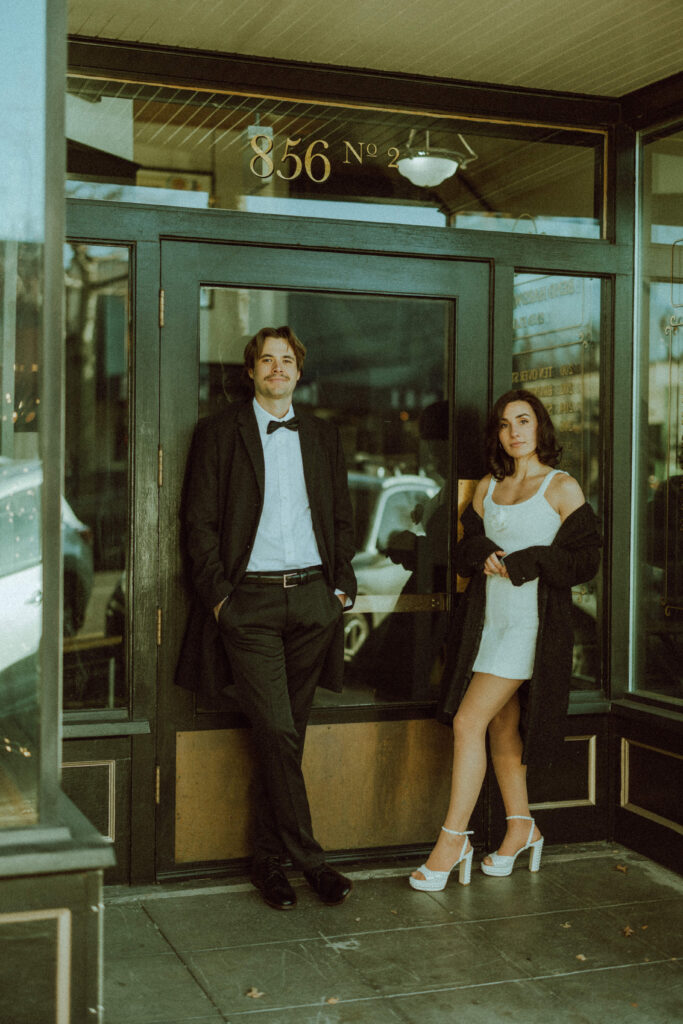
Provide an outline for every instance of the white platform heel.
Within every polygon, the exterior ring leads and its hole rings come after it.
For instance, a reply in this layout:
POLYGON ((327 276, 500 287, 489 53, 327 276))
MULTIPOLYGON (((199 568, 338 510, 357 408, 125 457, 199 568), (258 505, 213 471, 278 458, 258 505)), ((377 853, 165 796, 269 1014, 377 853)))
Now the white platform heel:
POLYGON ((409 876, 408 880, 411 887, 416 890, 433 892, 442 891, 446 887, 450 874, 456 866, 460 865, 458 878, 459 884, 466 885, 470 884, 473 853, 472 846, 466 854, 464 852, 468 842, 468 836, 472 835, 474 831, 454 831, 442 826, 442 830, 451 835, 464 837, 460 855, 448 871, 435 871, 428 868, 423 864, 417 870, 424 875, 424 879, 419 879, 409 876))
POLYGON ((529 870, 535 872, 539 871, 544 840, 542 835, 537 841, 531 842, 536 820, 530 817, 519 815, 506 816, 506 820, 516 819, 529 821, 531 824, 526 844, 522 847, 512 856, 501 855, 496 852, 489 855, 492 864, 481 863, 481 871, 488 876, 502 877, 510 875, 512 871, 517 857, 526 850, 530 849, 529 870))

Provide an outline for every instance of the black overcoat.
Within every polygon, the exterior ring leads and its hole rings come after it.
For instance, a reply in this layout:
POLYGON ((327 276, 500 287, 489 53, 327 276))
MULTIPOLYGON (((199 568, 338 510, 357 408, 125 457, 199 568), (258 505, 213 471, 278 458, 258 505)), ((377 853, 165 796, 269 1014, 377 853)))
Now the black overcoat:
MULTIPOLYGON (((263 505, 265 470, 263 451, 252 401, 235 404, 198 424, 190 453, 183 503, 184 546, 188 557, 193 601, 174 681, 180 686, 200 692, 206 706, 220 707, 227 688, 232 683, 230 669, 213 610, 238 585, 247 568, 263 505)), ((297 409, 303 468, 310 505, 313 528, 326 581, 355 600, 357 586, 351 560, 355 552, 353 518, 345 461, 338 430, 333 424, 297 409)), ((343 622, 341 618, 321 673, 321 685, 340 692, 343 674, 343 622)))
MULTIPOLYGON (((542 766, 550 764, 564 738, 563 726, 567 710, 572 671, 573 634, 571 620, 571 587, 592 579, 599 565, 601 538, 598 518, 586 502, 565 519, 551 545, 532 546, 506 555, 505 562, 511 582, 517 586, 538 577, 539 625, 532 678, 523 683, 519 691, 521 710, 520 729, 523 741, 523 763, 542 766)), ((460 576, 472 577, 457 607, 449 634, 437 718, 449 726, 470 682, 484 624, 487 576, 483 573, 483 564, 490 553, 499 549, 499 545, 485 536, 483 520, 470 504, 462 515, 463 537, 455 549, 455 569, 460 576)))

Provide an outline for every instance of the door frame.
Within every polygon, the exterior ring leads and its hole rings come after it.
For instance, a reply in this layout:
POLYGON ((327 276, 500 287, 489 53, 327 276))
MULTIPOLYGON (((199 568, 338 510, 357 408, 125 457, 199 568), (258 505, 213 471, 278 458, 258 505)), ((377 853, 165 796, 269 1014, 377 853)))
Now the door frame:
MULTIPOLYGON (((186 619, 187 603, 179 599, 183 576, 178 515, 188 451, 197 417, 198 399, 196 377, 176 368, 182 351, 185 363, 198 364, 200 288, 208 286, 404 299, 430 299, 451 301, 454 311, 451 377, 446 383, 452 409, 465 406, 484 417, 488 399, 490 276, 488 262, 338 251, 288 246, 192 241, 164 238, 161 242, 161 283, 164 311, 160 350, 160 440, 164 463, 164 483, 160 491, 159 518, 160 600, 163 639, 159 652, 158 731, 157 744, 161 800, 158 813, 157 870, 164 877, 178 870, 173 854, 176 817, 176 734, 230 728, 242 721, 233 714, 195 713, 195 699, 171 684, 186 619)), ((312 710, 311 723, 432 718, 433 704, 312 710)), ((183 871, 200 869, 203 862, 183 866, 183 871)))
MULTIPOLYGON (((158 380, 160 340, 158 301, 161 239, 207 241, 313 251, 471 261, 481 264, 489 274, 488 325, 489 379, 486 400, 508 387, 512 340, 514 273, 527 270, 600 276, 613 283, 615 293, 612 332, 624 335, 631 324, 632 250, 628 244, 537 236, 308 219, 213 210, 201 211, 100 201, 66 200, 69 238, 95 244, 130 244, 132 252, 135 330, 133 359, 135 384, 131 397, 135 444, 132 456, 134 489, 131 513, 139 539, 131 554, 131 577, 140 581, 159 578, 156 530, 159 393, 148 382, 158 380)), ((106 714, 90 715, 87 723, 65 715, 64 737, 88 738, 95 753, 99 737, 120 737, 128 743, 131 772, 127 801, 129 826, 120 840, 130 846, 130 882, 149 882, 156 876, 154 819, 158 784, 156 740, 157 700, 155 673, 157 616, 156 593, 148 586, 135 589, 134 629, 141 641, 130 644, 132 696, 129 716, 115 722, 106 714)), ((605 556, 611 591, 610 632, 618 641, 610 643, 606 684, 619 690, 623 682, 624 618, 616 612, 628 602, 628 578, 623 559, 616 568, 610 553, 613 545, 627 557, 630 519, 622 512, 607 524, 611 544, 605 556)), ((603 409, 605 443, 617 448, 602 489, 609 507, 628 509, 628 482, 625 476, 615 482, 611 472, 614 462, 627 462, 629 441, 623 431, 615 435, 611 423, 626 415, 631 404, 625 360, 618 364, 619 384, 610 391, 611 407, 603 409)), ((600 793, 597 806, 591 807, 591 821, 600 820, 601 833, 589 836, 582 832, 584 816, 568 827, 557 840, 570 841, 573 836, 603 838, 611 833, 613 819, 612 792, 605 798, 610 781, 599 756, 597 770, 600 793)), ((596 733, 601 747, 610 704, 603 693, 584 693, 570 705, 570 715, 581 715, 576 731, 596 733)), ((481 365, 471 367, 473 377, 481 378, 481 365)))

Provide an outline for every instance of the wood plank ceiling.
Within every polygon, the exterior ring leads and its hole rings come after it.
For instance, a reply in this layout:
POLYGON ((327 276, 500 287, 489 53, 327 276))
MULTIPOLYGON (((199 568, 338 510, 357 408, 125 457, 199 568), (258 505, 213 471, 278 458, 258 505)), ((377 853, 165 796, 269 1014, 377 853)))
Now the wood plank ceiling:
POLYGON ((69 0, 69 33, 77 36, 389 71, 511 86, 618 97, 682 70, 683 0, 488 0, 429 0, 317 2, 309 0, 172 0, 69 0))

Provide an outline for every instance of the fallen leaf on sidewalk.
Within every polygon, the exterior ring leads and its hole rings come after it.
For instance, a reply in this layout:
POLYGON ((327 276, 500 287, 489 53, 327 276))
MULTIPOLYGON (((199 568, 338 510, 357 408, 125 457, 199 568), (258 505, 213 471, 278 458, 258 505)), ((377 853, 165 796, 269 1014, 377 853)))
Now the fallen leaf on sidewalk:
POLYGON ((332 1005, 336 1004, 340 1001, 338 997, 329 997, 326 1001, 327 1004, 332 1005))
POLYGON ((625 937, 629 937, 634 934, 635 934, 635 930, 628 925, 627 925, 622 929, 622 933, 625 937))
POLYGON ((582 961, 586 961, 587 957, 583 954, 578 954, 576 957, 577 960, 582 961))
POLYGON ((564 929, 568 929, 572 927, 571 923, 567 921, 563 923, 559 926, 564 929))
POLYGON ((628 867, 624 865, 618 864, 617 864, 615 868, 615 870, 619 871, 625 874, 627 873, 628 869, 628 867))
POLYGON ((247 997, 255 999, 261 998, 265 994, 253 986, 248 989, 246 993, 245 993, 247 997))

